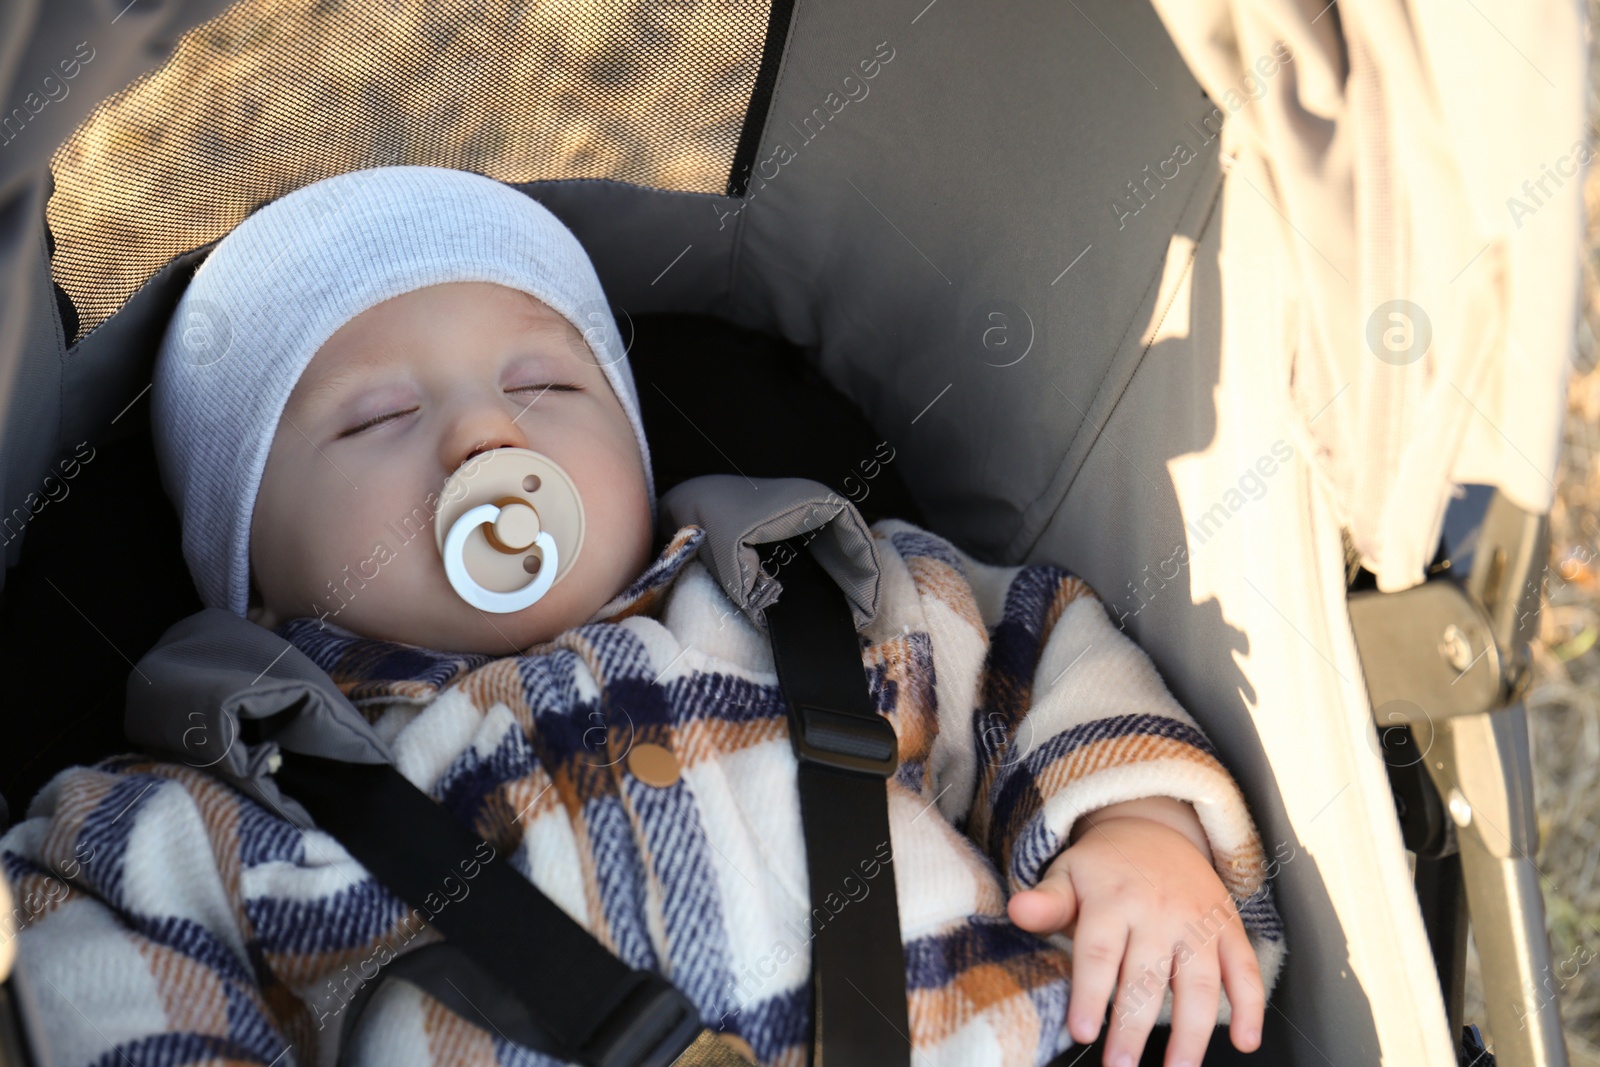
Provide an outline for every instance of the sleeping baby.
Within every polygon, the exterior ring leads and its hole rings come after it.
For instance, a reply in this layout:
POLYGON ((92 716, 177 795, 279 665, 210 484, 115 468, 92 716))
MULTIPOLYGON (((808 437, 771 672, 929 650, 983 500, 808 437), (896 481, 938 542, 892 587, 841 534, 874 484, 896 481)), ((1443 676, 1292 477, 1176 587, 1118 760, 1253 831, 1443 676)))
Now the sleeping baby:
MULTIPOLYGON (((409 165, 348 173, 297 190, 246 217, 198 269, 171 321, 157 365, 151 413, 163 484, 182 520, 184 554, 204 603, 269 629, 330 676, 388 747, 399 772, 451 811, 629 966, 663 973, 742 1054, 759 1064, 805 1064, 810 1005, 809 894, 794 759, 769 639, 698 558, 707 530, 689 521, 657 533, 658 507, 635 385, 595 271, 575 236, 530 196, 478 174, 409 165)), ((899 740, 899 768, 887 782, 894 879, 906 955, 913 1062, 922 1067, 1032 1067, 1105 1033, 1105 1065, 1133 1067, 1155 1023, 1172 1025, 1165 1067, 1198 1067, 1217 1024, 1239 1050, 1254 1051, 1285 951, 1258 835, 1242 795, 1206 738, 1085 584, 1060 567, 986 565, 935 534, 889 518, 869 527, 882 576, 874 615, 859 627, 865 680, 899 740)), ((196 767, 128 756, 60 773, 0 843, 0 857, 20 895, 62 886, 21 932, 22 963, 32 978, 57 1064, 214 1056, 240 1063, 556 1063, 468 1021, 406 981, 379 984, 354 1027, 345 1018, 354 963, 438 939, 329 836, 295 824, 196 767)))

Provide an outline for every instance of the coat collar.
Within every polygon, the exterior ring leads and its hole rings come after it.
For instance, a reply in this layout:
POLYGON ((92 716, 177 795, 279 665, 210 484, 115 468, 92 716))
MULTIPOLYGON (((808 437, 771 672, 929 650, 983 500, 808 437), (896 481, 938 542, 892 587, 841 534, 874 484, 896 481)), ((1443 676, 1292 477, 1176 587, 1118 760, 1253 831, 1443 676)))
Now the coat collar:
MULTIPOLYGON (((465 673, 500 657, 492 654, 443 652, 419 646, 365 637, 325 620, 310 617, 288 620, 273 631, 294 646, 330 676, 346 697, 359 707, 362 703, 401 698, 420 702, 428 700, 465 673)), ((702 526, 690 524, 680 527, 649 566, 629 586, 601 608, 583 625, 612 624, 634 615, 657 616, 671 587, 686 564, 695 557, 706 536, 702 526)), ((535 645, 522 654, 534 653, 543 646, 535 645)))

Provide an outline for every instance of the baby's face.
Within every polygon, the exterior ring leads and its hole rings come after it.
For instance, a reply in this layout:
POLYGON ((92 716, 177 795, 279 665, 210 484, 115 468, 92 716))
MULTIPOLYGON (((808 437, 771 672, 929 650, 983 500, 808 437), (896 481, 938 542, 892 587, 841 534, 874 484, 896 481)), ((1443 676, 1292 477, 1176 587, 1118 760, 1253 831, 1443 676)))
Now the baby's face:
POLYGON ((294 617, 320 617, 361 635, 448 651, 510 654, 586 621, 649 565, 653 534, 642 459, 628 417, 580 333, 560 315, 527 294, 491 282, 455 282, 423 288, 376 305, 346 323, 319 349, 296 384, 276 430, 251 520, 252 619, 268 629, 294 617), (571 570, 536 603, 516 613, 488 614, 462 601, 449 584, 434 534, 433 509, 448 477, 477 452, 511 446, 548 455, 572 476, 585 509, 586 529, 581 551, 571 570))

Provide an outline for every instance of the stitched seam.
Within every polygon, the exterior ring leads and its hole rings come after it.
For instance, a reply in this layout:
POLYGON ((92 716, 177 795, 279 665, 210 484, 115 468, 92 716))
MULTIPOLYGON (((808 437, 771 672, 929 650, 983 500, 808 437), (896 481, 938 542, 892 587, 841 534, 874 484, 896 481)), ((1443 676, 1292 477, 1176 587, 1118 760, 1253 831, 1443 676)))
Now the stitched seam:
MULTIPOLYGON (((803 5, 802 0, 793 0, 783 51, 780 57, 778 70, 768 102, 767 112, 760 135, 756 141, 755 157, 759 157, 759 148, 774 119, 790 65, 790 55, 799 32, 800 18, 803 5)), ((739 269, 742 259, 742 251, 745 229, 745 214, 749 207, 749 200, 752 195, 747 182, 746 194, 736 220, 733 254, 730 258, 728 289, 728 307, 731 314, 737 305, 737 286, 740 276, 739 269)), ((755 172, 755 164, 752 162, 752 178, 755 172)))
POLYGON ((53 436, 55 440, 51 462, 55 462, 66 449, 62 436, 66 424, 67 378, 69 358, 64 331, 55 297, 53 268, 49 252, 47 212, 49 197, 45 196, 41 201, 39 213, 40 225, 38 236, 38 246, 45 266, 44 281, 48 302, 47 313, 50 320, 57 347, 58 371, 58 402, 56 423, 53 436))
MULTIPOLYGON (((1182 287, 1182 281, 1192 273, 1196 254, 1215 217, 1216 210, 1220 203, 1224 182, 1219 182, 1210 207, 1196 232, 1196 238, 1183 270, 1175 281, 1168 300, 1158 313, 1150 342, 1144 345, 1110 408, 1099 425, 1092 428, 1092 436, 1082 459, 1054 503, 1057 508, 1070 492, 1095 445, 1103 434, 1146 358, 1182 287)), ((1050 525, 1047 517, 1024 547, 1020 559, 1031 553, 1050 525)), ((1088 427, 1081 425, 1062 453, 1063 460, 1073 452, 1088 427)), ((1115 363, 1114 359, 1097 382, 1093 396, 1098 398, 1101 388, 1115 363)), ((1163 260, 1163 270, 1158 273, 1146 291, 1159 286, 1164 269, 1163 260)), ((1134 324, 1132 320, 1122 336, 1124 340, 1134 324)), ((1190 201, 1198 191, 1198 187, 1190 194, 1190 201)), ((1119 340, 1118 350, 1123 342, 1119 340)))

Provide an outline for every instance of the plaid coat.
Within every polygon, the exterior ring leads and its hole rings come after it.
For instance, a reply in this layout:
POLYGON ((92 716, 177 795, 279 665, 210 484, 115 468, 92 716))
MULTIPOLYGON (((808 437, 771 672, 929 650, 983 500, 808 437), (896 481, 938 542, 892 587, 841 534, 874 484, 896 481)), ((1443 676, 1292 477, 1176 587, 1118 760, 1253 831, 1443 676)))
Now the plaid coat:
MULTIPOLYGON (((484 862, 509 862, 629 965, 661 971, 697 1005, 707 1023, 741 1036, 763 1064, 803 1065, 809 1017, 811 910, 793 756, 769 644, 696 558, 705 530, 686 524, 633 584, 588 622, 515 656, 448 654, 366 638, 304 618, 277 630, 325 671, 393 748, 399 770, 484 839, 484 862), (632 752, 646 743, 669 750, 676 775, 638 774, 632 752)), ((884 519, 871 527, 882 565, 881 610, 859 637, 872 696, 899 736, 900 766, 887 785, 895 882, 906 954, 911 1034, 921 1067, 1032 1067, 1068 1048, 1069 939, 1023 932, 1007 919, 1007 898, 1037 883, 1080 815, 1120 800, 1161 794, 1193 801, 1209 838, 1215 869, 1239 909, 1270 994, 1285 955, 1266 854, 1238 787, 1195 722, 1170 696, 1147 657, 1112 624, 1084 582, 1056 566, 992 567, 912 524, 884 519)), ((57 1064, 185 1063, 332 1064, 341 1044, 359 1065, 550 1064, 556 1061, 468 1023, 413 985, 382 982, 356 1026, 344 1026, 349 998, 390 958, 439 937, 426 921, 448 897, 413 908, 380 886, 330 835, 306 830, 200 769, 131 755, 59 773, 0 841, 0 858, 16 892, 21 955, 57 1064)))

